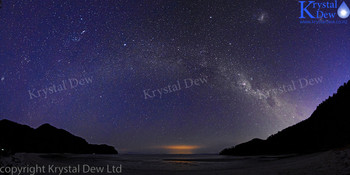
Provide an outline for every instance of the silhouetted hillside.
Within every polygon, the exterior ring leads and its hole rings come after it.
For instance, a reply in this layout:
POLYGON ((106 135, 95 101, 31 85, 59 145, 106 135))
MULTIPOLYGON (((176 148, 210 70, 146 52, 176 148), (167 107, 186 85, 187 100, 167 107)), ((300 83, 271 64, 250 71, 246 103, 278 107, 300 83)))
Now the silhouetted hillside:
POLYGON ((245 143, 243 143, 231 148, 224 149, 220 154, 225 155, 251 155, 274 154, 305 153, 309 153, 332 149, 350 144, 350 81, 338 89, 337 93, 330 97, 325 101, 321 103, 309 118, 293 126, 289 127, 274 135, 272 135, 265 140, 255 139, 245 143))
POLYGON ((19 152, 36 153, 70 153, 89 154, 93 153, 100 154, 115 154, 119 153, 111 146, 105 145, 95 145, 89 144, 83 139, 79 137, 75 136, 68 132, 64 130, 56 128, 48 124, 44 124, 36 129, 7 120, 0 120, 0 148, 13 153, 19 152))

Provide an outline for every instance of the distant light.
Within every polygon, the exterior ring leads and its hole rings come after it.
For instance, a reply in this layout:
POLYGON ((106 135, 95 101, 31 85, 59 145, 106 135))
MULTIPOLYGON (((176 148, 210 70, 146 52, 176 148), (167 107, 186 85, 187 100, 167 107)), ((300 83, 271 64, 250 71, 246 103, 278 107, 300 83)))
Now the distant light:
POLYGON ((193 145, 170 145, 166 146, 161 146, 160 148, 167 150, 170 154, 193 154, 193 150, 200 148, 199 146, 193 145))
POLYGON ((3 149, 1 149, 1 151, 6 151, 3 149))
POLYGON ((124 47, 128 45, 126 44, 125 42, 123 45, 124 47))

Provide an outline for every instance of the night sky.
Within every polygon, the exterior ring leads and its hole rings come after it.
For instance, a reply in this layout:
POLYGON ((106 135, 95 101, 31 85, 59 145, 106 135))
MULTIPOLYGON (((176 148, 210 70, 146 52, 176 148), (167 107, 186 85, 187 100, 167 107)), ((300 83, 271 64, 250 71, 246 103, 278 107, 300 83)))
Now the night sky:
POLYGON ((44 123, 49 123, 55 127, 64 129, 93 143, 114 145, 120 153, 217 153, 222 149, 257 137, 264 138, 286 127, 308 118, 318 104, 336 92, 337 88, 350 79, 350 24, 300 24, 300 2, 291 0, 252 0, 248 1, 226 0, 221 1, 205 0, 111 0, 107 1, 79 0, 65 1, 31 0, 2 0, 0 11, 0 119, 7 119, 36 128, 44 123))

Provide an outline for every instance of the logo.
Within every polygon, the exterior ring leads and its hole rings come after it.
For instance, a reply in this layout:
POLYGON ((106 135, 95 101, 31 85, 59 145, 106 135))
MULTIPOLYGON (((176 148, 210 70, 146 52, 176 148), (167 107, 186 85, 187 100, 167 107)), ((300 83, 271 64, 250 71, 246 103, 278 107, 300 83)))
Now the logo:
POLYGON ((345 2, 345 0, 338 9, 338 10, 337 12, 339 17, 343 19, 345 19, 349 17, 350 13, 350 12, 349 8, 345 2))
POLYGON ((350 13, 350 10, 348 6, 344 0, 341 4, 338 0, 333 0, 335 1, 325 1, 321 2, 313 1, 299 1, 300 7, 300 14, 299 19, 301 20, 300 23, 325 24, 346 24, 348 20, 345 20, 349 17, 350 13))

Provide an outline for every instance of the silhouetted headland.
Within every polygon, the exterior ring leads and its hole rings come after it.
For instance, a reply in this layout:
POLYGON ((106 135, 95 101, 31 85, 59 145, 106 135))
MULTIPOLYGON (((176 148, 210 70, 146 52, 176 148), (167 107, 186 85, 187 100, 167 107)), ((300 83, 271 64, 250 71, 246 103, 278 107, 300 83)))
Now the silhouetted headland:
POLYGON ((321 103, 308 119, 298 123, 281 131, 276 134, 269 136, 266 140, 254 139, 248 142, 237 145, 237 146, 225 149, 220 152, 221 155, 263 155, 274 154, 272 155, 281 154, 295 154, 293 153, 302 154, 323 151, 345 146, 350 144, 350 81, 339 88, 336 94, 334 94, 325 101, 321 103))
POLYGON ((62 129, 58 129, 48 124, 42 125, 36 129, 4 119, 5 120, 0 120, 0 147, 2 152, 19 153, 17 152, 34 153, 64 153, 87 154, 118 154, 114 147, 106 145, 98 145, 90 144, 82 138, 75 136, 68 132, 62 129))

